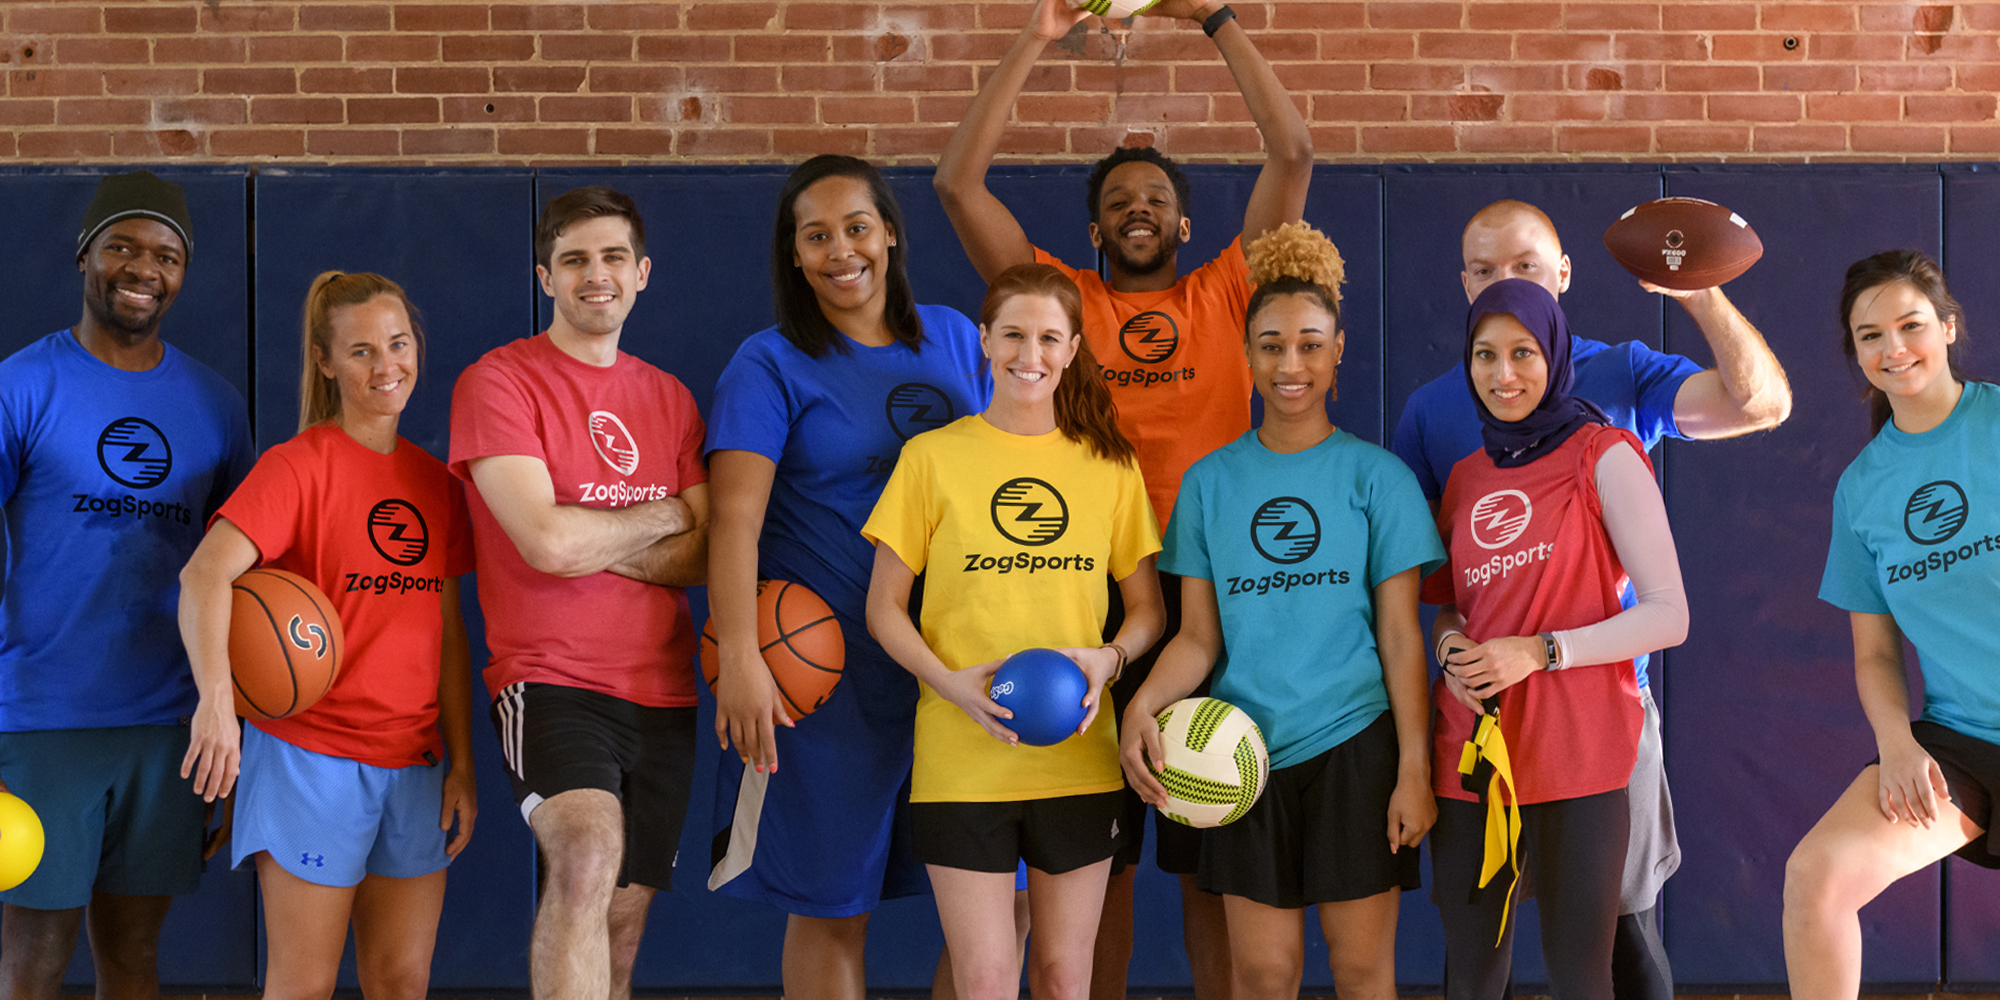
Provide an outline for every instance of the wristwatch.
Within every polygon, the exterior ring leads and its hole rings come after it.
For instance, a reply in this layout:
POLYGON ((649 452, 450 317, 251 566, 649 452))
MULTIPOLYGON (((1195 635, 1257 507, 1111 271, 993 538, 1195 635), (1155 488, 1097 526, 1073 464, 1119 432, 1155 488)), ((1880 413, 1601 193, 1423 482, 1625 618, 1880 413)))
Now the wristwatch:
POLYGON ((1553 671, 1561 669, 1559 647, 1552 633, 1548 632, 1543 632, 1538 634, 1544 643, 1546 658, 1544 669, 1553 671))

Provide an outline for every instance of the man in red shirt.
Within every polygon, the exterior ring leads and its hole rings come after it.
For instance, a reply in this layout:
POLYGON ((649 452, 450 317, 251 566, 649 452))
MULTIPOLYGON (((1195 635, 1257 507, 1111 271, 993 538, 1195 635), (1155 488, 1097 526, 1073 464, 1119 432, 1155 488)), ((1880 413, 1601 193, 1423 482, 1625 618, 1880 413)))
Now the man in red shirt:
POLYGON ((690 394, 674 377, 617 349, 625 320, 649 273, 642 220, 629 197, 608 188, 585 186, 551 201, 535 228, 537 275, 556 312, 547 332, 495 348, 462 374, 454 392, 450 468, 476 487, 468 492, 490 659, 485 675, 511 781, 548 866, 530 952, 532 991, 536 998, 629 997, 631 973, 655 890, 669 888, 694 759, 694 632, 683 587, 704 583, 708 502, 700 449, 705 430, 690 394))

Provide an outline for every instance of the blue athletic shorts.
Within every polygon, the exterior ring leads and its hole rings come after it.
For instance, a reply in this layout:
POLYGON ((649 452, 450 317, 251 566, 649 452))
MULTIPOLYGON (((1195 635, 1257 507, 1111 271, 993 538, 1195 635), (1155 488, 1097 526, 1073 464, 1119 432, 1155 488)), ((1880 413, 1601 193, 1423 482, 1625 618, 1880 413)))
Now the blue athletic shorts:
POLYGON ((257 852, 266 851, 289 873, 315 884, 343 887, 358 885, 366 875, 414 879, 446 868, 446 832, 439 827, 445 764, 385 768, 309 751, 245 724, 241 771, 237 787, 231 851, 237 868, 257 852))
POLYGON ((789 728, 776 727, 777 772, 762 774, 744 765, 733 747, 721 753, 714 805, 709 886, 715 891, 809 917, 838 918, 870 912, 884 899, 928 893, 928 879, 911 848, 908 798, 917 689, 913 677, 883 654, 865 655, 857 644, 849 643, 843 676, 824 705, 789 728))
POLYGON ((200 883, 205 804, 178 772, 189 745, 187 726, 153 725, 125 727, 0 733, 0 781, 35 810, 44 828, 45 852, 35 872, 18 887, 0 894, 0 902, 33 909, 63 910, 86 906, 94 891, 124 895, 171 895, 195 892, 200 883))

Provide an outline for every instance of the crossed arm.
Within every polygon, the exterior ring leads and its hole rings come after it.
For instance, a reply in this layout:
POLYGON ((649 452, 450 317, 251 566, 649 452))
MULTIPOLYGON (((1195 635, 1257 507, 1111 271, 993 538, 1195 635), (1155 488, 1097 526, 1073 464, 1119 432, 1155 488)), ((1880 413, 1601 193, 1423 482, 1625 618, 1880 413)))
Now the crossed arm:
POLYGON ((687 487, 677 496, 606 510, 557 503, 547 464, 531 456, 494 456, 473 460, 468 466, 481 497, 530 568, 559 577, 579 577, 605 571, 648 583, 672 586, 695 586, 706 582, 708 504, 707 484, 687 487))

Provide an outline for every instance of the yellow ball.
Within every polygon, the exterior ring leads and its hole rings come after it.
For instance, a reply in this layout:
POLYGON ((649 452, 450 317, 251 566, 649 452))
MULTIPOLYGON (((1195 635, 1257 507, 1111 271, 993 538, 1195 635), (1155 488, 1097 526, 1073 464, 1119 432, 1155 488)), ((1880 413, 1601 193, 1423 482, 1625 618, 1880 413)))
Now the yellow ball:
POLYGON ((38 816, 26 802, 14 794, 0 793, 0 891, 11 889, 25 881, 36 870, 44 850, 44 831, 38 816))

